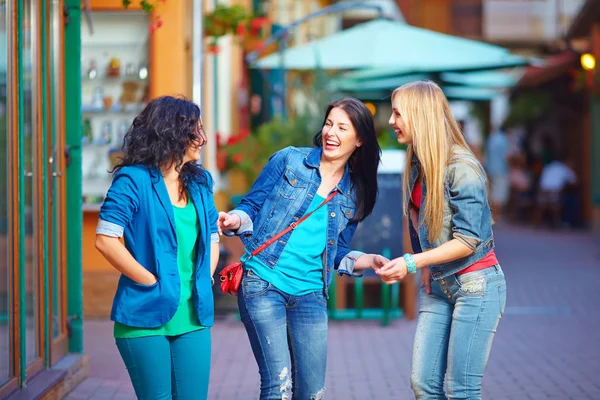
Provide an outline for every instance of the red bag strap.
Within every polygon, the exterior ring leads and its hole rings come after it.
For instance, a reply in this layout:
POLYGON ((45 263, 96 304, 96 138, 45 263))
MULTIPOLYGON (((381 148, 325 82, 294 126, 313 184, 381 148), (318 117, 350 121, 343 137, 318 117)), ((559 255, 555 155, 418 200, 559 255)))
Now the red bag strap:
POLYGON ((301 223, 326 204, 333 199, 338 192, 339 191, 335 190, 315 209, 309 213, 305 215, 296 222, 292 222, 289 227, 279 233, 273 237, 251 253, 252 256, 255 256, 286 234, 293 230, 301 223))

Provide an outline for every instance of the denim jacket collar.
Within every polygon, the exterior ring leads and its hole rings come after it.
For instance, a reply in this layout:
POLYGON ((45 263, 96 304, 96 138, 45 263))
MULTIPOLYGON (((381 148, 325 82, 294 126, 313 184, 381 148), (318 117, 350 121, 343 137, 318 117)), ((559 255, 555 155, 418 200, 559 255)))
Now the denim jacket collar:
MULTIPOLYGON (((305 159, 305 164, 309 167, 319 169, 322 155, 322 147, 317 147, 312 149, 305 159)), ((350 176, 349 167, 348 163, 346 163, 344 175, 337 186, 338 190, 343 194, 347 196, 350 196, 352 184, 350 176)))

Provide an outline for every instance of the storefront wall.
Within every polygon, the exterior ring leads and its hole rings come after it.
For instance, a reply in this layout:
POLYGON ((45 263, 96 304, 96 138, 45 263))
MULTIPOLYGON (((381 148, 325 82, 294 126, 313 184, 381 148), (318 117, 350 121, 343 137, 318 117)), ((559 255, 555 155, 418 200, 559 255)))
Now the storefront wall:
MULTIPOLYGON (((14 0, 0 4, 0 61, 0 86, 0 399, 20 391, 25 398, 35 398, 35 382, 45 381, 47 387, 58 387, 70 373, 57 366, 69 351, 81 352, 81 329, 74 329, 73 319, 81 319, 81 286, 76 277, 81 270, 81 261, 68 253, 70 237, 80 244, 81 230, 67 225, 67 203, 80 186, 78 181, 72 188, 69 173, 78 166, 67 158, 65 70, 65 30, 62 1, 14 0)), ((73 357, 72 373, 84 365, 82 357, 73 357)), ((79 128, 70 134, 79 137, 79 128)))
MULTIPOLYGON (((91 17, 94 33, 90 35, 85 18, 82 14, 82 86, 83 122, 89 119, 96 130, 101 130, 105 121, 111 121, 114 140, 110 145, 82 145, 83 218, 82 223, 83 303, 85 317, 108 317, 119 277, 119 273, 107 262, 95 248, 95 233, 102 196, 110 185, 111 177, 107 172, 115 158, 120 142, 120 124, 125 121, 131 122, 135 113, 87 112, 86 108, 96 85, 105 87, 104 95, 110 95, 112 103, 118 103, 123 90, 117 87, 112 93, 108 89, 111 84, 98 84, 85 80, 90 58, 96 58, 99 80, 106 74, 106 64, 111 57, 120 60, 121 76, 112 80, 120 85, 129 80, 126 74, 128 62, 138 66, 139 62, 147 62, 148 76, 142 84, 148 87, 145 101, 163 95, 182 95, 192 98, 191 49, 191 13, 192 5, 190 0, 159 2, 154 15, 148 15, 140 10, 139 2, 133 2, 127 10, 123 8, 121 0, 90 0, 91 17), (93 49, 98 43, 108 45, 116 39, 122 46, 121 32, 117 32, 117 37, 109 35, 110 23, 129 19, 131 23, 123 22, 118 28, 129 32, 127 43, 137 43, 135 58, 129 59, 115 51, 104 56, 93 49), (158 16, 162 19, 163 25, 152 33, 148 27, 158 16), (94 180, 89 178, 89 166, 93 166, 97 158, 103 161, 97 166, 94 180), (114 152, 111 161, 108 152, 114 152), (96 188, 93 193, 88 188, 96 188), (98 175, 101 181, 97 184, 98 175)), ((143 107, 138 91, 137 103, 143 107)), ((93 133, 97 137, 101 133, 93 133)))

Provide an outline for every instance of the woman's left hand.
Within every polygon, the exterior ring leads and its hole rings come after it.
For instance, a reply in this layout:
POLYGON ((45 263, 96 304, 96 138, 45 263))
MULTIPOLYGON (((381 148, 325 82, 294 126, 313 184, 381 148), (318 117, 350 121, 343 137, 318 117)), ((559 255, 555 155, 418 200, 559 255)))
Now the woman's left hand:
POLYGON ((375 270, 375 271, 387 285, 392 284, 400 281, 406 276, 408 272, 407 268, 406 263, 403 257, 399 257, 394 259, 387 263, 381 268, 375 270))

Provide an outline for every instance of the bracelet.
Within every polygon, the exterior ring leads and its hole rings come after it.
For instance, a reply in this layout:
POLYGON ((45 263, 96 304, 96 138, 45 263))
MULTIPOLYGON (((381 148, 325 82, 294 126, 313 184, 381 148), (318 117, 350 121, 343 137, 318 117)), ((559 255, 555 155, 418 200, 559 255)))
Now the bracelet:
POLYGON ((403 259, 405 260, 407 266, 407 270, 409 274, 413 274, 417 272, 416 271, 417 267, 412 254, 407 253, 403 255, 403 259))

